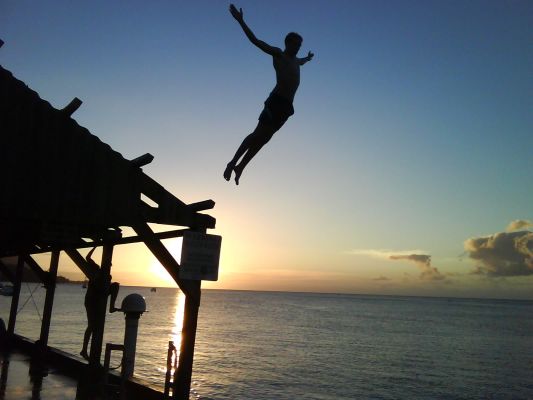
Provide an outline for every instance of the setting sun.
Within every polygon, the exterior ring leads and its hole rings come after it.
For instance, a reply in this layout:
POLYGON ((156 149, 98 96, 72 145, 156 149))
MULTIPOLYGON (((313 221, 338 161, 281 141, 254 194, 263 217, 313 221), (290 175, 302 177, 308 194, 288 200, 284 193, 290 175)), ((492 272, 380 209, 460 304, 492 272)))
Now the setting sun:
MULTIPOLYGON (((176 287, 176 283, 167 271, 155 257, 152 257, 150 264, 148 273, 153 281, 155 286, 170 287, 176 287)), ((170 239, 163 242, 165 246, 172 255, 176 261, 180 262, 181 258, 182 238, 177 238, 175 239, 170 239)))

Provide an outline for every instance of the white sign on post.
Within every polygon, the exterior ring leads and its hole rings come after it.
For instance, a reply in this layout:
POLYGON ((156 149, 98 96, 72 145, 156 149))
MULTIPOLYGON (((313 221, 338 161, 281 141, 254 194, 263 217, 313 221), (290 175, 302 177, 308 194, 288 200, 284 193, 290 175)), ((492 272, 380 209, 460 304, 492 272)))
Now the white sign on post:
POLYGON ((179 273, 180 278, 192 280, 204 280, 217 281, 222 237, 217 235, 211 235, 192 231, 184 233, 182 246, 181 263, 179 273))

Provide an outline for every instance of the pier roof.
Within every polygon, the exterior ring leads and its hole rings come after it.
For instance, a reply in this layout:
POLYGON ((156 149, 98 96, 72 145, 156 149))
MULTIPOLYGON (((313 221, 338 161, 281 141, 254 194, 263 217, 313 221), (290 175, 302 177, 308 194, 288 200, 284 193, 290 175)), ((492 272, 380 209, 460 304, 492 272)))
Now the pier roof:
POLYGON ((210 200, 189 204, 183 202, 142 171, 142 166, 151 161, 152 156, 148 154, 133 160, 128 160, 75 121, 71 115, 82 102, 76 99, 63 109, 56 109, 23 82, 14 77, 12 73, 0 66, 0 147, 3 151, 0 160, 0 180, 2 187, 0 198, 0 257, 41 252, 51 249, 87 247, 87 243, 96 242, 100 243, 120 237, 120 227, 151 223, 179 226, 203 230, 215 227, 214 217, 198 212, 214 207, 214 202, 210 200))

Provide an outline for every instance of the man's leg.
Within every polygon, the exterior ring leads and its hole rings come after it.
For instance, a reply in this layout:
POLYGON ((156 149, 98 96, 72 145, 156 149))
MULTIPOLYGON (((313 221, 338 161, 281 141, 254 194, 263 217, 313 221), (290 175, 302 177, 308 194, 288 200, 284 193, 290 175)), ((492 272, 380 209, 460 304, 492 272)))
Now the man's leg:
POLYGON ((231 178, 231 175, 234 168, 239 159, 241 158, 248 149, 253 141, 254 141, 254 137, 255 131, 254 131, 245 138, 237 150, 232 160, 228 163, 223 175, 228 182, 231 178))
POLYGON ((236 182, 238 185, 238 180, 244 168, 253 157, 270 139, 275 132, 273 128, 261 122, 260 121, 254 131, 245 138, 237 150, 232 160, 228 163, 224 173, 224 178, 229 181, 231 178, 232 171, 235 170, 236 174, 236 182), (241 157, 244 157, 239 166, 235 166, 241 157))
POLYGON ((235 181, 238 186, 239 180, 242 173, 244 169, 251 160, 267 142, 271 139, 273 135, 276 131, 272 126, 259 122, 253 134, 255 135, 252 142, 251 140, 248 148, 239 164, 234 166, 233 170, 236 172, 235 181))
POLYGON ((85 330, 82 348, 80 355, 84 358, 88 360, 89 359, 88 350, 88 345, 90 337, 92 333, 92 328, 89 324, 85 330))

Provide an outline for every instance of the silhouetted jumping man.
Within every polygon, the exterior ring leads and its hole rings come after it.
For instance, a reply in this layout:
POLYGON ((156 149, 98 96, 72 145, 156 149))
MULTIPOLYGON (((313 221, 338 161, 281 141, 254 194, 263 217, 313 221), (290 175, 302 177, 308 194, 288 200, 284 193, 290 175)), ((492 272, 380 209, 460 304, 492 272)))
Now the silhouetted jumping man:
POLYGON ((245 138, 232 159, 227 165, 223 175, 225 179, 229 181, 233 172, 235 172, 235 183, 239 185, 239 179, 245 167, 263 146, 272 138, 273 134, 280 129, 290 116, 294 114, 293 103, 294 97, 300 82, 300 66, 311 60, 315 54, 309 51, 307 57, 298 59, 297 55, 303 40, 299 34, 292 32, 285 37, 285 50, 274 47, 258 39, 244 21, 242 8, 238 10, 232 3, 229 10, 231 14, 237 21, 250 41, 261 50, 273 57, 273 64, 276 74, 276 85, 265 102, 264 108, 260 115, 258 124, 254 131, 245 138))

